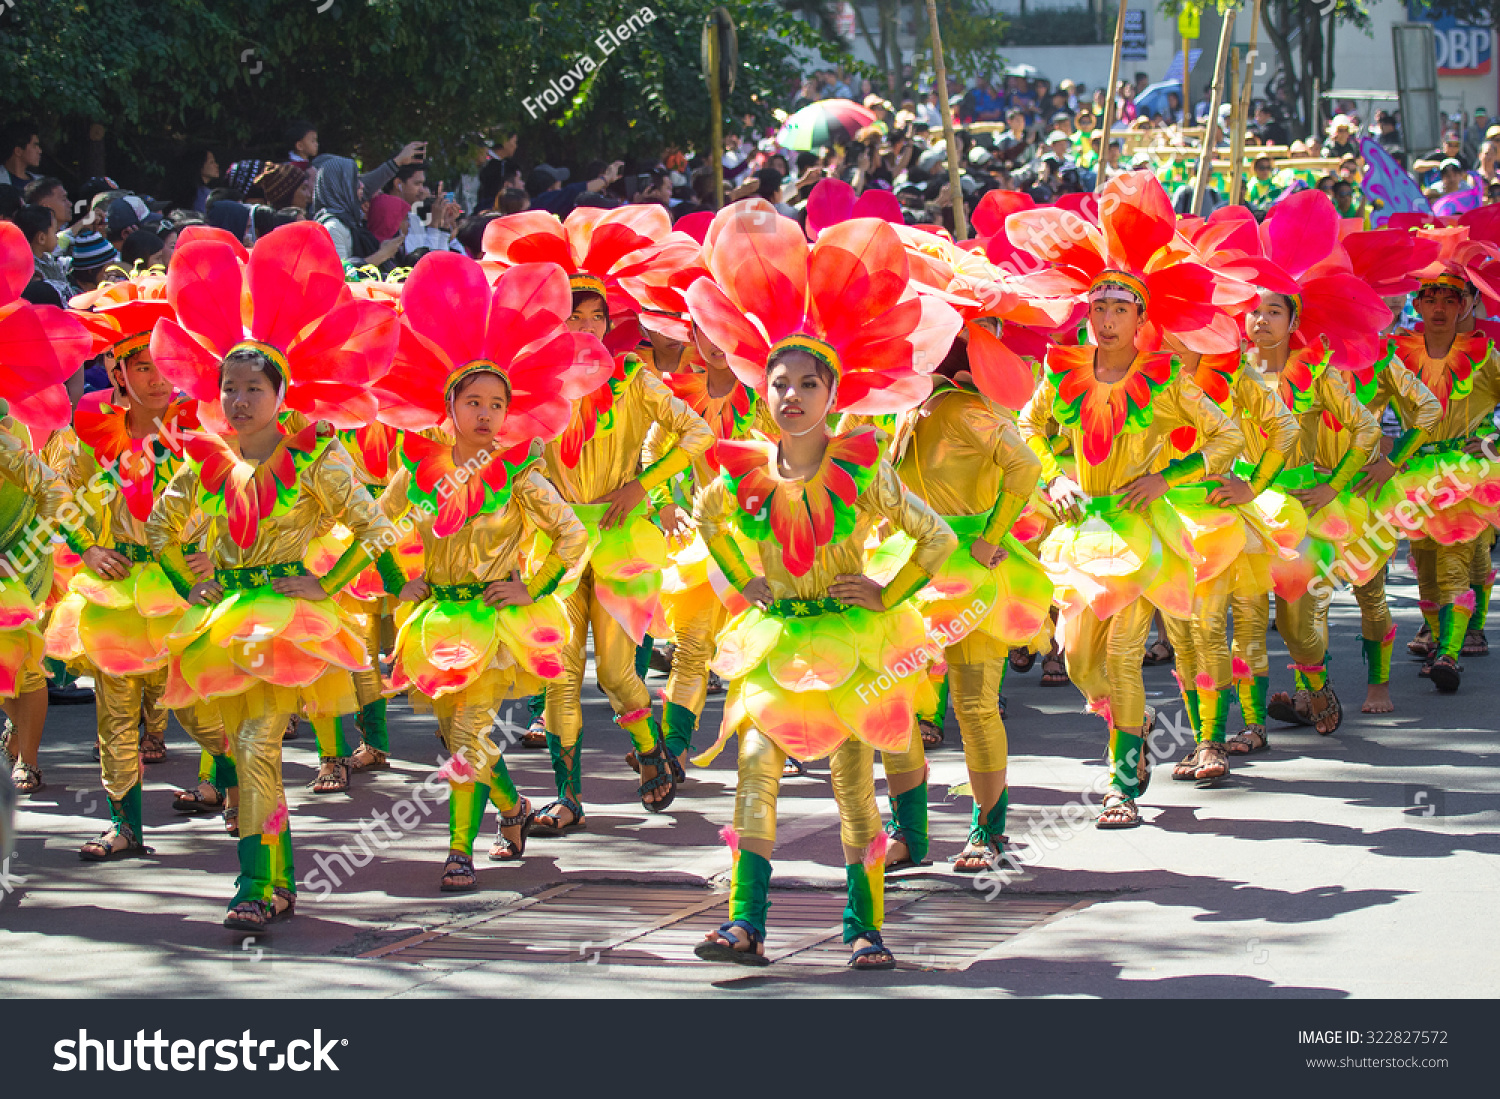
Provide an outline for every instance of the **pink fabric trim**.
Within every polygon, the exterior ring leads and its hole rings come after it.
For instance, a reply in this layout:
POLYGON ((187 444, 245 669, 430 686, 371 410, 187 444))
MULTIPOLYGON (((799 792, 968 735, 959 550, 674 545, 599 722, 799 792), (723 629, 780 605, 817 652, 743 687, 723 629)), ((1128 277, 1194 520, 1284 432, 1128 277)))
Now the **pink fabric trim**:
POLYGON ((1232 660, 1232 675, 1238 679, 1253 678, 1252 668, 1242 659, 1235 656, 1232 660))
POLYGON ((1217 686, 1212 676, 1205 672, 1203 673, 1198 673, 1195 678, 1195 686, 1200 691, 1217 689, 1217 686))
POLYGON ((1310 665, 1302 665, 1294 663, 1287 666, 1290 670, 1299 671, 1308 674, 1320 674, 1326 672, 1326 664, 1310 665))
POLYGON ((1490 586, 1494 584, 1497 574, 1496 570, 1492 569, 1488 574, 1484 582, 1484 586, 1490 586))
POLYGON ((883 831, 879 831, 871 841, 863 857, 863 864, 868 868, 872 868, 884 860, 888 846, 888 835, 883 831))
POLYGON ((1110 731, 1114 729, 1110 701, 1107 697, 1093 700, 1088 703, 1088 711, 1102 717, 1110 731))
POLYGON ((732 825, 726 825, 720 831, 720 835, 733 854, 738 855, 740 839, 739 835, 732 825))
POLYGON ((1180 691, 1185 694, 1188 689, 1180 673, 1174 668, 1172 675, 1178 686, 1180 691))
POLYGON ((1397 628, 1394 621, 1382 639, 1382 645, 1390 645, 1395 639, 1397 634, 1397 628))
POLYGON ((617 716, 615 720, 618 726, 624 727, 628 725, 644 719, 649 719, 652 709, 648 706, 623 715, 617 716))
POLYGON ((1457 596, 1454 601, 1454 605, 1467 611, 1472 615, 1475 609, 1476 603, 1476 594, 1471 588, 1457 596))
POLYGON ((458 784, 462 784, 472 781, 475 776, 475 772, 469 763, 461 755, 455 754, 447 761, 439 771, 439 775, 446 780, 458 784))
POLYGON ((1424 614, 1429 613, 1436 613, 1438 609, 1438 604, 1433 602, 1423 600, 1418 603, 1420 613, 1424 614))
POLYGON ((285 802, 281 802, 265 820, 262 827, 263 834, 276 835, 280 834, 286 826, 289 815, 288 809, 285 802))

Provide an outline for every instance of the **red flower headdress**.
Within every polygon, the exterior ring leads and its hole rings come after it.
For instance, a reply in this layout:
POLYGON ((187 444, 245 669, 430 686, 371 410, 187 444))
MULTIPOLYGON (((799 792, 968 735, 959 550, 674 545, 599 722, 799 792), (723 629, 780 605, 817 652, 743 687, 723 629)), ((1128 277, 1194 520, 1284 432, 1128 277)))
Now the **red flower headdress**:
POLYGON ((8 404, 10 414, 33 430, 33 438, 39 441, 49 432, 66 426, 73 411, 64 384, 91 353, 92 338, 78 318, 55 306, 36 306, 19 297, 32 276, 35 262, 23 232, 11 222, 0 222, 0 395, 8 404))
POLYGON ((430 253, 418 262, 402 288, 400 338, 390 374, 378 389, 383 419, 408 430, 402 441, 402 459, 413 472, 412 498, 427 502, 437 515, 434 531, 440 538, 454 533, 476 514, 503 506, 510 494, 510 467, 524 463, 532 440, 549 441, 561 434, 569 422, 573 402, 599 387, 612 371, 610 353, 597 338, 565 328, 572 304, 568 276, 556 263, 526 263, 504 270, 491 287, 479 262, 451 253, 430 253), (494 451, 478 474, 461 473, 455 468, 450 447, 410 431, 438 425, 449 416, 449 396, 464 377, 488 372, 502 377, 510 394, 504 424, 493 441, 494 451))
POLYGON ((693 319, 725 356, 739 379, 765 397, 767 363, 777 351, 795 346, 830 366, 838 379, 834 410, 875 415, 903 412, 919 404, 931 391, 931 373, 942 361, 963 322, 952 306, 930 294, 919 294, 912 284, 909 258, 894 227, 871 218, 846 221, 825 230, 810 248, 796 222, 780 216, 767 202, 753 199, 727 206, 715 219, 706 243, 711 279, 697 279, 684 295, 693 319))
POLYGON ((1226 244, 1245 253, 1246 261, 1265 260, 1252 273, 1253 281, 1271 291, 1292 297, 1298 326, 1291 336, 1292 348, 1318 355, 1324 347, 1331 353, 1331 364, 1341 369, 1369 372, 1385 342, 1378 332, 1388 324, 1391 313, 1369 282, 1355 273, 1351 260, 1340 242, 1340 220, 1330 198, 1318 190, 1296 192, 1272 207, 1265 221, 1257 227, 1249 210, 1239 206, 1217 211, 1208 222, 1209 229, 1228 230, 1226 244), (1277 274, 1291 285, 1283 285, 1277 274))
POLYGON ((1200 259, 1193 247, 1177 233, 1175 212, 1159 182, 1147 171, 1125 173, 1108 182, 1100 197, 1097 224, 1082 212, 1052 206, 1013 210, 1004 221, 1004 237, 1019 250, 1049 265, 1050 269, 1030 277, 1033 292, 1049 296, 1070 295, 1082 300, 1108 296, 1137 301, 1147 321, 1137 341, 1143 347, 1159 342, 1159 331, 1172 333, 1189 349, 1205 353, 1228 351, 1238 346, 1239 335, 1231 303, 1223 301, 1216 276, 1200 259))
POLYGON ((615 356, 632 351, 640 341, 639 314, 643 306, 624 286, 622 281, 649 269, 658 247, 673 234, 667 209, 657 204, 640 204, 608 210, 579 207, 560 223, 554 215, 542 210, 527 211, 491 220, 483 237, 484 260, 501 269, 527 263, 555 263, 563 269, 573 290, 592 290, 605 298, 611 325, 604 342, 615 356))
POLYGON ((200 416, 213 429, 224 428, 219 396, 219 363, 234 349, 247 346, 263 353, 280 367, 286 384, 282 407, 348 429, 374 420, 378 405, 371 385, 387 371, 398 334, 398 318, 389 306, 354 298, 344 281, 344 270, 325 228, 310 222, 287 225, 264 238, 244 265, 230 243, 208 236, 177 246, 167 274, 167 296, 178 317, 159 321, 151 338, 152 358, 162 374, 200 402, 200 416))

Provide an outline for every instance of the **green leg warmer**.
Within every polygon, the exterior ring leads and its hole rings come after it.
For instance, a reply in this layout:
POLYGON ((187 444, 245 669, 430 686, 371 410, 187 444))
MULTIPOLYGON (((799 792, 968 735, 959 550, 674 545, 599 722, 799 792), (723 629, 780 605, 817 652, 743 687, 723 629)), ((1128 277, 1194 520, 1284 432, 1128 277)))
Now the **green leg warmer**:
POLYGON ((755 927, 764 939, 768 910, 770 906, 769 887, 772 870, 770 861, 751 851, 741 848, 736 851, 732 874, 729 920, 742 920, 755 927))
POLYGON ((669 701, 664 701, 663 720, 665 726, 667 748, 676 756, 682 756, 692 752, 692 739, 698 725, 699 717, 688 708, 669 701))
POLYGON ((361 707, 356 720, 364 743, 376 750, 383 752, 389 752, 389 741, 387 721, 387 700, 382 698, 361 707))
POLYGON ((1197 738, 1198 742, 1222 743, 1225 739, 1227 718, 1231 699, 1231 692, 1227 689, 1199 689, 1198 694, 1198 705, 1200 722, 1197 738))
POLYGON ((1361 639, 1362 652, 1367 668, 1367 681, 1369 685, 1381 685, 1389 682, 1394 641, 1396 631, 1393 625, 1387 637, 1382 640, 1361 639))
POLYGON ((138 782, 118 801, 110 800, 110 812, 112 823, 126 830, 135 837, 136 842, 143 842, 142 807, 142 785, 138 782))
POLYGON ((474 843, 482 827, 485 807, 491 789, 487 785, 472 781, 460 783, 450 781, 449 812, 450 834, 450 850, 472 855, 474 843))
POLYGON ((925 860, 929 847, 929 824, 928 783, 924 780, 914 788, 889 798, 892 820, 887 829, 893 838, 905 843, 911 859, 919 863, 925 860))
POLYGON ((883 924, 884 860, 882 856, 868 866, 864 861, 846 865, 847 901, 843 916, 843 942, 848 943, 862 937, 867 931, 879 931, 883 924))
POLYGON ((242 836, 237 843, 240 872, 236 879, 236 892, 230 904, 230 909, 242 902, 252 900, 272 903, 274 887, 280 887, 295 892, 296 875, 293 862, 290 830, 288 821, 277 834, 254 834, 242 836))
POLYGON ((1143 793, 1149 780, 1149 773, 1145 765, 1145 744, 1142 737, 1116 728, 1110 732, 1109 753, 1112 787, 1127 798, 1136 799, 1143 793))
POLYGON ((1460 657, 1462 647, 1474 610, 1468 605, 1472 598, 1471 593, 1464 593, 1469 597, 1454 603, 1441 605, 1438 616, 1440 627, 1439 632, 1435 635, 1438 639, 1438 655, 1451 657, 1456 660, 1460 657))
POLYGON ((981 808, 976 800, 973 806, 969 843, 987 844, 992 839, 998 844, 1004 837, 1009 798, 1008 786, 1001 794, 995 805, 981 819, 981 808))
POLYGON ((943 730, 949 703, 949 690, 948 677, 945 675, 933 684, 936 701, 931 712, 926 712, 926 707, 918 711, 916 715, 919 721, 925 721, 935 726, 939 731, 943 730))
POLYGON ((344 719, 340 716, 326 716, 312 720, 317 745, 320 757, 327 758, 346 758, 351 754, 344 731, 344 719))
POLYGON ((1269 676, 1256 676, 1256 677, 1238 680, 1237 687, 1243 718, 1247 726, 1265 726, 1267 718, 1267 702, 1269 690, 1269 676))
POLYGON ((635 661, 635 670, 638 676, 644 681, 649 671, 651 658, 654 647, 654 639, 647 633, 637 649, 635 661))
POLYGON ((570 797, 581 804, 581 790, 580 759, 583 733, 581 729, 578 738, 570 749, 565 749, 557 735, 548 732, 547 743, 554 773, 559 798, 570 797))

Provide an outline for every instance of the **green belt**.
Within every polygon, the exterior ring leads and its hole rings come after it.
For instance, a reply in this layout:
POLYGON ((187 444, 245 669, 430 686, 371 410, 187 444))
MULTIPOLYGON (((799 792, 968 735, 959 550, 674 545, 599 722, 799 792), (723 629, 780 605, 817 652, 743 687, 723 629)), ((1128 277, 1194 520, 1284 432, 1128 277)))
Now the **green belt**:
POLYGON ((779 618, 809 618, 827 614, 840 614, 848 609, 847 605, 830 597, 815 600, 790 598, 774 600, 762 613, 779 618))
POLYGON ((1462 450, 1471 443, 1491 436, 1475 432, 1471 434, 1424 444, 1418 448, 1417 454, 1428 456, 1462 450))
POLYGON ((226 592, 251 589, 268 585, 273 579, 280 578, 305 576, 310 574, 301 561, 279 563, 271 565, 215 569, 214 579, 226 592))
MULTIPOLYGON (((1080 509, 1083 518, 1114 515, 1126 510, 1123 505, 1123 493, 1106 496, 1090 496, 1085 499, 1080 509)), ((1164 502, 1175 502, 1183 504, 1201 504, 1209 492, 1218 487, 1214 484, 1192 484, 1181 486, 1171 487, 1159 499, 1164 502)))
MULTIPOLYGON (((158 560, 157 556, 147 547, 139 544, 127 542, 115 542, 113 550, 134 563, 150 564, 158 560)), ((180 547, 184 554, 193 554, 199 552, 200 548, 197 543, 187 543, 180 547)))
POLYGON ((444 601, 459 602, 470 601, 481 597, 488 586, 488 583, 478 582, 447 585, 435 584, 430 584, 431 599, 435 601, 444 601))

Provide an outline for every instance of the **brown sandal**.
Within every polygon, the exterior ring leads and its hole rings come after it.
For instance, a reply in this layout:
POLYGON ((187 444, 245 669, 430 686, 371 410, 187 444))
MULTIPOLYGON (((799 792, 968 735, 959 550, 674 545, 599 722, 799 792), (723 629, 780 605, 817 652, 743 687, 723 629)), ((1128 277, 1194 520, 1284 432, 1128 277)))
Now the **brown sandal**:
POLYGON ((1318 690, 1309 692, 1308 698, 1311 723, 1319 734, 1326 736, 1336 732, 1342 723, 1343 712, 1339 700, 1330 683, 1326 683, 1324 687, 1318 690), (1321 702, 1322 709, 1314 708, 1321 702))
POLYGON ((1175 780, 1184 781, 1190 781, 1196 778, 1199 767, 1199 757, 1202 744, 1196 742, 1188 751, 1187 755, 1174 767, 1171 777, 1175 780))
POLYGON ((374 748, 366 742, 362 741, 348 761, 352 771, 357 772, 390 769, 388 752, 374 748))
POLYGON ((1118 792, 1112 792, 1105 797, 1100 815, 1096 819, 1096 827, 1100 829, 1123 829, 1137 827, 1142 823, 1139 810, 1134 800, 1118 792))
POLYGON ((1042 659, 1042 674, 1041 681, 1042 685, 1051 686, 1064 685, 1070 682, 1064 659, 1060 653, 1050 653, 1042 659))
POLYGON ((40 768, 18 759, 14 764, 11 774, 11 780, 17 793, 27 795, 34 794, 45 788, 45 783, 40 768))
POLYGON ((1264 725, 1253 725, 1232 736, 1226 742, 1226 749, 1230 755, 1247 755, 1269 750, 1269 737, 1264 725))
POLYGON ((316 776, 310 786, 311 791, 316 794, 347 793, 350 787, 351 765, 348 757, 320 757, 320 767, 330 767, 331 769, 316 776))
POLYGON ((1201 784, 1216 785, 1230 774, 1228 759, 1228 751, 1223 742, 1205 742, 1199 746, 1199 764, 1193 778, 1201 784))
POLYGON ((167 756, 166 745, 163 737, 149 732, 141 734, 139 742, 139 751, 142 762, 149 765, 164 762, 167 756))

